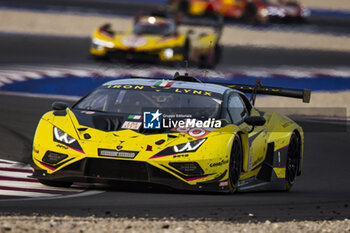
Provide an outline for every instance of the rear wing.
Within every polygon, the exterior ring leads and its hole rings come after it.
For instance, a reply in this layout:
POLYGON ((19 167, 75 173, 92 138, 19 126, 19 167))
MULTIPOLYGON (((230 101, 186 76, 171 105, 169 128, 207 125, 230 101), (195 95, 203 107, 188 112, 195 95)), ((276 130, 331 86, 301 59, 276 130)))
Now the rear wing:
POLYGON ((244 93, 247 93, 252 94, 250 100, 253 105, 254 105, 257 93, 258 94, 268 95, 281 96, 301 99, 305 103, 309 103, 311 98, 311 90, 305 89, 299 89, 283 88, 279 87, 263 86, 261 81, 259 77, 257 80, 255 85, 236 84, 222 83, 214 83, 216 84, 223 85, 230 88, 238 90, 244 93))
MULTIPOLYGON (((267 95, 280 96, 294 98, 302 99, 303 103, 309 103, 311 98, 311 90, 307 89, 296 89, 276 87, 267 86, 263 86, 260 78, 257 79, 255 85, 237 84, 228 83, 214 82, 203 82, 196 78, 185 73, 185 75, 180 75, 179 72, 176 72, 172 80, 191 82, 204 83, 208 83, 220 85, 225 86, 229 88, 238 90, 244 93, 252 94, 251 95, 250 101, 254 106, 255 102, 257 94, 267 95)), ((144 78, 146 79, 151 77, 130 76, 133 78, 144 78)))

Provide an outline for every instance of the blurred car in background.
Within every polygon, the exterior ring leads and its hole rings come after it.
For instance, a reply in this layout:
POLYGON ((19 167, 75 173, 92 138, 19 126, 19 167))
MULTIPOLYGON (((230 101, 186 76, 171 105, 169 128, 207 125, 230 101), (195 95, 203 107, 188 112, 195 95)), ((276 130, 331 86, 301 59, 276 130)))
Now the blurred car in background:
POLYGON ((302 5, 293 0, 280 0, 276 2, 271 2, 267 0, 171 0, 169 4, 172 11, 182 12, 190 16, 210 16, 221 15, 228 18, 236 19, 240 19, 250 23, 263 23, 272 21, 291 22, 303 22, 310 14, 310 10, 301 6, 302 5))
POLYGON ((156 15, 136 16, 132 28, 124 32, 118 32, 112 28, 111 24, 106 24, 96 29, 93 33, 91 41, 90 53, 96 58, 114 59, 128 61, 137 61, 182 65, 187 61, 203 67, 213 67, 217 64, 220 54, 220 47, 219 43, 222 26, 216 23, 210 26, 203 26, 199 28, 195 28, 183 25, 180 17, 174 18, 156 15), (182 31, 179 26, 183 26, 182 31))

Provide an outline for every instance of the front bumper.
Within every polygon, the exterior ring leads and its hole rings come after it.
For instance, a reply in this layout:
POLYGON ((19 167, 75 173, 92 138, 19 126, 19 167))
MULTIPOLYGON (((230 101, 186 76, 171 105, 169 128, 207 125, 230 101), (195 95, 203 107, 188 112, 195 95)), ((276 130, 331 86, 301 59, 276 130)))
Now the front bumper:
POLYGON ((181 61, 184 59, 182 54, 172 50, 174 54, 170 56, 172 57, 167 57, 164 52, 163 50, 144 51, 130 50, 110 49, 104 48, 98 49, 93 47, 89 50, 91 54, 97 57, 105 57, 122 61, 130 61, 149 62, 153 63, 160 62, 168 62, 181 61))
POLYGON ((65 167, 53 174, 48 174, 46 171, 34 166, 34 172, 32 177, 44 180, 75 182, 83 182, 94 183, 98 182, 103 183, 110 181, 115 181, 138 182, 164 185, 175 189, 182 190, 216 192, 229 192, 228 186, 221 186, 222 182, 216 181, 205 183, 198 183, 195 185, 190 185, 180 180, 171 174, 160 169, 145 162, 108 159, 90 158, 85 158, 65 167))

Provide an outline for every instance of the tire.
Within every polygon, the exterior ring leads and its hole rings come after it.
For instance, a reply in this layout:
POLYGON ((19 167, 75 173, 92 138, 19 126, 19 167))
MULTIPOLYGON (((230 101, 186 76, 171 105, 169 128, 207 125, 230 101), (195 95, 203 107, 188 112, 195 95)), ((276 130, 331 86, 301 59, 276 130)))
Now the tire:
POLYGON ((182 13, 187 14, 189 13, 189 1, 187 0, 181 0, 179 3, 178 7, 178 11, 182 13))
POLYGON ((38 179, 38 181, 42 184, 49 186, 58 187, 69 187, 74 183, 72 182, 68 182, 58 181, 46 180, 42 179, 38 179))
POLYGON ((221 57, 221 47, 220 45, 216 45, 214 49, 214 54, 212 58, 210 59, 206 56, 202 56, 199 58, 198 67, 198 68, 203 69, 214 69, 219 62, 221 57))
POLYGON ((182 52, 184 61, 189 60, 190 48, 190 39, 188 38, 186 38, 185 43, 182 49, 182 52))
POLYGON ((215 61, 215 65, 216 65, 220 62, 222 53, 222 48, 221 46, 217 44, 215 47, 215 55, 214 57, 215 61))
POLYGON ((100 63, 107 63, 111 62, 111 61, 110 57, 105 55, 106 56, 98 56, 90 54, 88 57, 89 60, 100 63))
POLYGON ((288 152, 286 166, 286 173, 285 177, 286 191, 289 191, 292 187, 295 182, 295 179, 297 175, 298 164, 300 155, 300 139, 294 132, 291 137, 288 149, 288 152))
POLYGON ((243 150, 240 138, 239 136, 236 136, 233 142, 231 152, 229 166, 229 189, 230 193, 233 193, 237 191, 238 187, 238 183, 240 178, 240 174, 242 169, 243 153, 243 150))
POLYGON ((257 21, 257 16, 258 10, 257 6, 253 3, 249 3, 245 6, 243 18, 246 23, 255 24, 257 21))

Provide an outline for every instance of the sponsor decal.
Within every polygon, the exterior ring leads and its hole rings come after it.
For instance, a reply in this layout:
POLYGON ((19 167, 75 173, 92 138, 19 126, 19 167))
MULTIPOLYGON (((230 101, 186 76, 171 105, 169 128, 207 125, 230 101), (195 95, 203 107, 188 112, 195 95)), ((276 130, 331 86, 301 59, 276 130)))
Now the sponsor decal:
POLYGON ((228 186, 228 181, 222 181, 219 183, 219 187, 224 187, 228 186))
POLYGON ((121 128, 124 129, 128 129, 137 130, 141 127, 142 123, 140 122, 125 121, 122 126, 121 128))
POLYGON ((142 118, 142 116, 140 115, 130 115, 129 114, 128 119, 139 120, 143 119, 142 118))
POLYGON ((254 167, 258 164, 263 161, 263 157, 259 157, 253 164, 252 166, 254 167))
POLYGON ((174 157, 172 158, 182 158, 187 157, 190 155, 188 154, 177 154, 172 156, 174 157))
POLYGON ((201 138, 205 136, 216 129, 213 128, 177 128, 172 130, 175 131, 179 132, 184 133, 190 136, 199 139, 197 138, 201 138))
POLYGON ((147 42, 147 40, 142 37, 138 36, 128 36, 130 37, 126 37, 121 40, 122 44, 129 47, 139 47, 145 45, 147 42))
POLYGON ((230 161, 228 160, 221 160, 221 161, 209 164, 210 168, 211 167, 221 166, 228 163, 230 161))
POLYGON ((175 83, 168 80, 159 80, 161 81, 157 81, 154 86, 166 87, 170 87, 175 83))
POLYGON ((96 114, 95 113, 94 111, 93 111, 82 111, 80 112, 88 115, 96 114))
POLYGON ((63 149, 68 149, 68 147, 60 144, 58 144, 55 146, 63 149))
POLYGON ((107 149, 98 149, 98 155, 101 156, 110 157, 123 158, 127 158, 131 159, 135 157, 138 153, 139 152, 133 151, 119 151, 107 149))
MULTIPOLYGON (((200 90, 192 89, 176 88, 170 87, 174 84, 171 82, 166 82, 168 83, 164 86, 159 84, 158 86, 155 85, 151 86, 135 85, 125 84, 108 85, 104 86, 105 88, 112 89, 116 89, 137 90, 142 90, 160 92, 166 92, 183 94, 187 94, 205 96, 213 97, 214 98, 221 99, 222 95, 223 94, 216 93, 209 91, 200 90)), ((161 80, 156 83, 156 84, 162 82, 161 80)))
POLYGON ((251 152, 248 156, 248 166, 247 170, 250 171, 251 171, 252 167, 253 154, 251 152))

